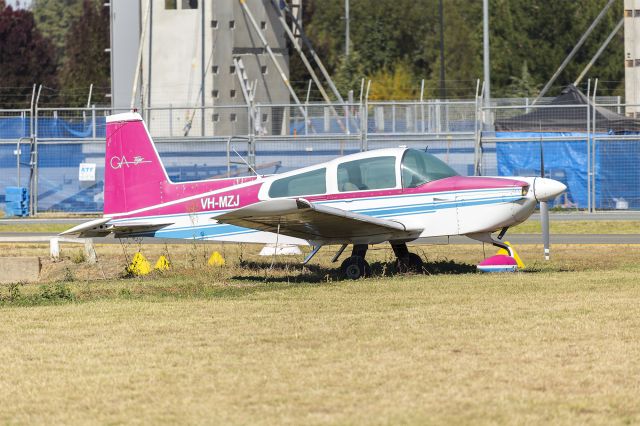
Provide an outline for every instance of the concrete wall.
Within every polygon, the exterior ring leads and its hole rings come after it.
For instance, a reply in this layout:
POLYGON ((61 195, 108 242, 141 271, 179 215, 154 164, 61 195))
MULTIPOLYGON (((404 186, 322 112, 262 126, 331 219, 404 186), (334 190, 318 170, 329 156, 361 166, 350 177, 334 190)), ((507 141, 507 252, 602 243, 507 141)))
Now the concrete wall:
MULTIPOLYGON (((234 57, 242 58, 249 81, 257 83, 255 102, 286 103, 290 102, 288 90, 281 77, 238 1, 224 0, 176 0, 176 9, 166 9, 166 1, 154 1, 151 6, 142 56, 142 77, 144 104, 153 108, 173 106, 172 110, 153 111, 145 116, 152 133, 157 136, 172 136, 188 134, 194 136, 240 133, 247 133, 248 123, 247 110, 239 81, 232 69, 234 57), (203 56, 205 67, 204 89, 204 103, 207 107, 239 105, 235 108, 207 109, 203 118, 199 108, 201 104, 202 68, 203 56), (204 7, 204 50, 202 40, 202 11, 204 7), (197 4, 197 9, 191 9, 189 3, 193 6, 197 4)), ((269 0, 246 0, 247 5, 277 58, 288 79, 288 58, 284 31, 269 0)), ((282 117, 280 112, 274 121, 271 113, 261 114, 262 134, 280 133, 282 117)), ((150 0, 140 0, 141 15, 146 13, 150 0)), ((119 20, 114 20, 114 30, 120 31, 119 20)))
POLYGON ((0 283, 34 282, 38 280, 41 267, 41 263, 39 257, 0 257, 0 283))
POLYGON ((124 0, 111 0, 111 85, 112 107, 116 109, 126 109, 130 107, 133 82, 137 61, 140 30, 140 10, 138 1, 124 0))

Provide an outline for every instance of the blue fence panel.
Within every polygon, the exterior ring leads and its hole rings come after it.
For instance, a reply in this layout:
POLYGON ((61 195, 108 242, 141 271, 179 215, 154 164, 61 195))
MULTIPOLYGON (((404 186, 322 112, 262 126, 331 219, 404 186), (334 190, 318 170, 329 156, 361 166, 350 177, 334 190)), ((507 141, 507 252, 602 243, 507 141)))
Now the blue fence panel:
POLYGON ((640 140, 595 140, 595 171, 596 209, 640 209, 640 140))
POLYGON ((568 207, 588 208, 588 200, 587 135, 578 133, 558 133, 498 132, 495 137, 502 138, 540 138, 541 142, 496 142, 496 151, 497 168, 499 176, 540 176, 540 146, 542 142, 544 154, 545 175, 563 182, 568 188, 566 194, 556 200, 556 204, 561 204, 568 207), (546 137, 551 138, 560 136, 574 137, 576 140, 551 141, 543 139, 546 137))
MULTIPOLYGON (((68 120, 52 117, 54 118, 39 118, 37 123, 38 137, 45 139, 55 138, 58 139, 66 139, 89 138, 93 137, 93 122, 91 117, 81 120, 68 120)), ((8 118, 0 118, 0 139, 16 139, 30 136, 30 118, 14 117, 8 118)), ((95 125, 96 138, 105 138, 106 119, 104 116, 96 116, 95 125)))
POLYGON ((0 120, 0 139, 17 139, 30 136, 30 119, 21 117, 7 117, 9 118, 2 117, 0 120))

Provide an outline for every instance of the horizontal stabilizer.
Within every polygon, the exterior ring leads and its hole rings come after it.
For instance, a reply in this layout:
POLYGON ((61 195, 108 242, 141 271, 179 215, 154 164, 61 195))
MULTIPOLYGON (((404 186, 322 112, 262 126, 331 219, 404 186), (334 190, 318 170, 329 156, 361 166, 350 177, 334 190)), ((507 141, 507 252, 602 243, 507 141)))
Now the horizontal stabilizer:
POLYGON ((58 235, 63 236, 76 235, 80 237, 96 237, 105 236, 110 233, 106 224, 112 219, 108 218, 100 218, 87 222, 83 223, 61 233, 58 235))
POLYGON ((75 235, 79 237, 103 237, 113 233, 116 238, 125 238, 131 236, 135 236, 146 233, 153 232, 170 224, 168 223, 156 223, 136 221, 109 223, 112 220, 109 218, 101 218, 81 224, 61 233, 61 236, 75 235))

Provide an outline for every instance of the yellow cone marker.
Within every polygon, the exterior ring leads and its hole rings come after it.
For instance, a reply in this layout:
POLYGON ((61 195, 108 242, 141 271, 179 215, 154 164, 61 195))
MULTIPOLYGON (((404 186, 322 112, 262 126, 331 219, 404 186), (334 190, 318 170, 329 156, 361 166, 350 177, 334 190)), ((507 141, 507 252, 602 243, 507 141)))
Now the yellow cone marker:
MULTIPOLYGON (((521 269, 525 268, 525 266, 521 259, 514 248, 513 247, 508 241, 503 242, 510 247, 513 254, 513 257, 516 261, 519 269, 521 269)), ((506 249, 500 248, 497 253, 499 255, 504 255, 509 256, 509 254, 506 249)))
POLYGON ((134 275, 145 275, 151 272, 151 265, 147 260, 142 253, 138 252, 134 256, 132 262, 127 268, 128 272, 134 275))
POLYGON ((170 267, 170 263, 168 259, 163 255, 161 255, 158 259, 155 265, 154 269, 162 271, 167 271, 170 267))
POLYGON ((208 260, 208 265, 211 266, 215 266, 220 267, 225 265, 225 260, 222 255, 218 252, 214 251, 208 260))

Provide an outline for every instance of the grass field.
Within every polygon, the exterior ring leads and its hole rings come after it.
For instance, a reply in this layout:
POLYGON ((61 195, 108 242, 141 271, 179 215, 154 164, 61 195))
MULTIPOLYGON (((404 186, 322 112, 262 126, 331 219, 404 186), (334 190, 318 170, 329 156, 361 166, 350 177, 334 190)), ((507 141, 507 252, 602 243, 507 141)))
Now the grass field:
MULTIPOLYGON (((416 247, 429 261, 429 275, 390 276, 388 249, 371 252, 376 277, 353 282, 337 281, 326 251, 315 264, 303 269, 294 259, 286 261, 257 258, 255 247, 198 245, 142 247, 149 259, 168 252, 175 267, 169 272, 141 278, 117 278, 137 246, 97 246, 99 266, 84 264, 76 249, 63 249, 68 257, 61 262, 44 264, 47 280, 66 279, 49 285, 0 286, 0 359, 4 360, 0 383, 0 423, 130 423, 335 424, 436 423, 455 424, 554 423, 628 424, 640 422, 640 287, 638 283, 640 246, 553 246, 553 262, 540 262, 540 246, 517 247, 528 266, 527 272, 505 275, 484 275, 471 272, 475 263, 484 257, 482 245, 416 247), (224 269, 201 266, 213 248, 223 252, 229 264, 224 269)), ((14 255, 33 255, 47 250, 43 245, 11 245, 14 255)))

